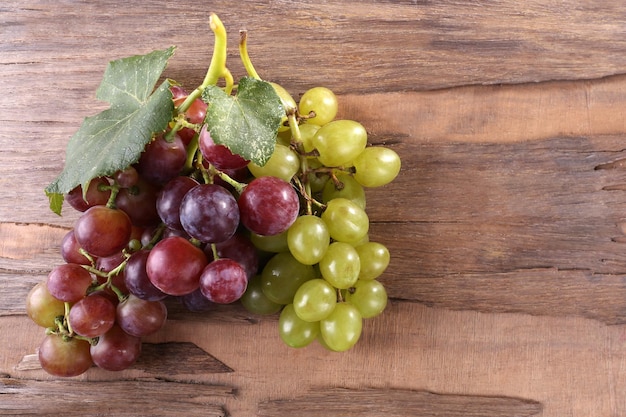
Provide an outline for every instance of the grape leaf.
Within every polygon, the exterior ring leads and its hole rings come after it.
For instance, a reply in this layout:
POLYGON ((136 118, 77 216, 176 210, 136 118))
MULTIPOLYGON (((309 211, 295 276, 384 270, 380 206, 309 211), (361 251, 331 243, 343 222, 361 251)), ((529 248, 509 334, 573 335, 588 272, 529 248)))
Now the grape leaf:
POLYGON ((285 112, 280 98, 270 83, 250 77, 244 77, 239 82, 236 95, 232 96, 227 94, 220 88, 216 86, 209 86, 203 90, 202 99, 209 104, 205 120, 212 138, 214 142, 226 146, 234 153, 263 167, 273 153, 277 132, 285 112))
POLYGON ((60 215, 64 195, 80 184, 84 190, 93 178, 112 174, 118 170, 124 169, 138 160, 146 145, 155 133, 164 131, 172 117, 174 107, 167 79, 155 90, 154 88, 175 48, 171 47, 165 50, 154 51, 145 55, 139 55, 112 61, 108 64, 101 83, 96 93, 96 98, 110 103, 110 108, 94 116, 85 118, 80 128, 70 139, 66 151, 66 160, 63 172, 44 190, 50 201, 50 209, 60 215))

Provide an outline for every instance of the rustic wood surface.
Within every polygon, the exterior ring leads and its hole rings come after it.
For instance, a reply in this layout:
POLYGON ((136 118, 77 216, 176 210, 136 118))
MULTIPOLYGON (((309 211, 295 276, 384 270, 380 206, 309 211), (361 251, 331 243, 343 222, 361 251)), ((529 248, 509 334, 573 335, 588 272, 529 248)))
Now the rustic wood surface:
POLYGON ((626 8, 621 0, 510 1, 331 1, 163 2, 5 0, 0 8, 0 77, 2 84, 0 126, 0 415, 51 415, 352 416, 618 417, 626 414, 626 74, 626 8), (33 356, 43 334, 24 314, 24 297, 60 260, 59 243, 78 215, 66 209, 62 218, 49 212, 43 188, 62 170, 65 144, 84 118, 107 107, 93 98, 108 60, 178 45, 165 75, 191 87, 202 81, 214 41, 208 26, 208 13, 217 12, 230 32, 229 66, 237 78, 244 73, 237 57, 237 30, 248 29, 251 58, 265 79, 279 82, 296 96, 312 85, 327 85, 340 95, 341 117, 357 119, 368 128, 371 143, 384 143, 401 154, 404 169, 392 185, 367 193, 372 238, 389 245, 393 261, 382 279, 392 299, 385 314, 366 322, 361 342, 349 353, 329 353, 316 344, 302 350, 289 349, 278 340, 275 317, 256 317, 233 305, 207 315, 186 313, 172 304, 169 324, 148 340, 142 358, 133 369, 115 374, 94 368, 81 377, 61 381, 42 372, 33 356))

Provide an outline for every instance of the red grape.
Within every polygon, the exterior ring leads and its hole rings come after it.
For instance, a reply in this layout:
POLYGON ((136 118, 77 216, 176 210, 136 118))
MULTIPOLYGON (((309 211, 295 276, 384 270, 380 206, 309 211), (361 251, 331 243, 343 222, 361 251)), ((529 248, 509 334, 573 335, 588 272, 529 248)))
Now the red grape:
POLYGON ((207 161, 220 170, 236 170, 247 166, 249 162, 237 154, 233 154, 230 149, 223 145, 215 143, 212 139, 206 125, 205 124, 199 134, 199 148, 205 160, 207 161))
POLYGON ((93 362, 99 367, 106 370, 115 371, 120 371, 129 368, 138 358, 141 352, 141 338, 130 335, 124 331, 116 324, 106 333, 98 338, 97 344, 91 346, 90 351, 93 362))
POLYGON ((47 278, 46 284, 49 292, 54 297, 62 301, 72 303, 76 302, 85 296, 88 289, 93 282, 91 274, 81 266, 77 264, 62 264, 52 269, 47 278))
MULTIPOLYGON (((237 261, 244 269, 249 279, 258 272, 259 262, 259 258, 258 251, 247 236, 241 233, 237 233, 226 241, 215 244, 217 252, 219 258, 227 258, 237 261)), ((213 255, 211 245, 207 245, 205 248, 205 253, 209 260, 213 260, 213 255)))
POLYGON ((132 294, 139 298, 150 301, 162 300, 168 296, 152 284, 149 279, 146 270, 146 264, 150 251, 145 249, 137 252, 130 256, 124 269, 123 274, 125 284, 130 294, 132 294))
POLYGON ((98 177, 90 181, 85 198, 83 198, 83 190, 81 185, 77 186, 66 195, 65 199, 72 207, 78 211, 84 212, 91 207, 98 205, 104 205, 108 202, 111 193, 110 189, 100 190, 99 186, 108 186, 110 185, 107 179, 103 177, 98 177))
POLYGON ((132 223, 137 226, 146 227, 152 226, 158 224, 160 220, 156 207, 156 202, 158 189, 155 185, 151 184, 141 178, 136 185, 130 188, 124 188, 119 191, 115 201, 117 208, 125 212, 129 217, 132 223))
POLYGON ((156 201, 156 209, 161 220, 170 228, 179 230, 183 229, 180 220, 180 207, 182 200, 186 193, 200 183, 189 177, 183 176, 178 176, 169 181, 158 193, 156 201))
POLYGON ((122 329, 127 333, 134 336, 141 337, 149 335, 159 330, 165 323, 167 316, 167 309, 165 305, 162 301, 151 301, 143 300, 130 294, 128 298, 118 304, 117 309, 117 322, 122 329))
POLYGON ((73 331, 82 336, 91 338, 97 337, 105 333, 112 327, 115 322, 116 314, 116 306, 106 297, 99 294, 92 294, 83 298, 77 302, 71 307, 68 319, 71 327, 73 331))
POLYGON ((63 335, 50 334, 45 336, 39 348, 38 355, 41 366, 48 373, 55 376, 66 377, 71 377, 79 375, 87 371, 93 364, 90 352, 90 343, 84 340, 73 338, 66 339, 63 335))
POLYGON ((227 258, 222 258, 213 261, 207 265, 202 274, 200 280, 200 288, 203 295, 210 301, 220 304, 226 304, 234 302, 241 298, 246 289, 248 280, 246 273, 242 266, 235 261, 227 258))
POLYGON ((66 234, 62 240, 61 245, 60 251, 63 258, 67 263, 73 263, 85 265, 91 265, 90 260, 83 255, 80 251, 81 248, 75 238, 74 231, 70 230, 66 234))
POLYGON ((82 248, 90 254, 99 257, 105 257, 113 255, 121 250, 128 244, 132 229, 131 220, 125 212, 104 206, 94 206, 85 211, 81 217, 76 221, 74 229, 75 238, 82 248))

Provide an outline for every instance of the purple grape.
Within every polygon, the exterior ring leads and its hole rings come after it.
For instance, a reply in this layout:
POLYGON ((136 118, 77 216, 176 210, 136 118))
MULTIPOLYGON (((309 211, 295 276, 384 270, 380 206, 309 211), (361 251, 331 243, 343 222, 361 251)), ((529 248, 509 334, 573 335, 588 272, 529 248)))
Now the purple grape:
POLYGON ((203 295, 210 301, 220 304, 228 304, 239 300, 246 290, 248 279, 245 271, 241 265, 235 261, 227 258, 222 258, 213 261, 206 266, 200 278, 200 288, 203 295))
POLYGON ((114 303, 104 295, 93 293, 72 305, 69 315, 69 322, 74 332, 82 336, 91 338, 100 336, 108 331, 114 325, 116 317, 116 307, 114 303))
POLYGON ((180 209, 180 221, 185 231, 193 238, 206 243, 215 243, 225 241, 234 234, 239 224, 240 217, 237 202, 233 195, 223 187, 213 184, 201 184, 190 190, 183 198, 180 209))
POLYGON ((128 334, 139 337, 147 336, 156 332, 164 325, 167 318, 167 309, 165 305, 162 301, 148 301, 131 295, 123 301, 118 304, 116 317, 118 325, 128 334))
POLYGON ((145 249, 134 253, 128 260, 123 272, 124 280, 125 284, 128 289, 129 293, 141 299, 149 301, 155 301, 162 300, 168 296, 152 284, 149 279, 146 270, 146 264, 150 251, 145 249))
POLYGON ((141 338, 130 335, 122 330, 118 325, 114 325, 110 330, 103 335, 99 337, 97 344, 91 346, 90 351, 93 362, 100 368, 111 371, 120 371, 129 368, 138 358, 141 352, 141 338))
POLYGON ((193 188, 199 183, 190 177, 182 176, 178 176, 168 182, 157 194, 156 208, 160 218, 170 229, 183 230, 180 220, 180 206, 185 194, 193 188))
MULTIPOLYGON (((253 277, 258 271, 259 263, 259 256, 258 251, 247 236, 241 233, 237 233, 226 241, 215 244, 217 252, 219 258, 227 258, 232 259, 239 263, 244 269, 249 279, 253 277)), ((211 245, 207 245, 205 248, 205 253, 209 261, 213 260, 213 254, 211 245)))
POLYGON ((206 298, 202 293, 201 289, 199 288, 192 292, 181 297, 181 301, 183 305, 188 311, 195 312, 203 312, 210 311, 215 309, 217 305, 206 298))
POLYGON ((161 136, 157 137, 147 145, 138 162, 136 168, 141 177, 150 182, 156 184, 163 184, 178 175, 184 166, 187 157, 185 146, 181 138, 176 134, 170 143, 161 136))
POLYGON ((206 125, 205 124, 199 134, 199 148, 205 160, 207 161, 220 170, 235 170, 245 167, 249 162, 237 154, 233 154, 230 149, 223 145, 215 143, 212 139, 206 125))

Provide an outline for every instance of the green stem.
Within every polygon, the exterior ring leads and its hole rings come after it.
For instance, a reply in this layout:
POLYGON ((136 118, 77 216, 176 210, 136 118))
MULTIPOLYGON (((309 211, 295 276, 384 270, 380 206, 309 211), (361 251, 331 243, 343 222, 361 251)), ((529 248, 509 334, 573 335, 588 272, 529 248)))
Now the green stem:
POLYGON ((116 197, 120 190, 120 187, 116 184, 114 184, 110 186, 110 189, 111 193, 106 205, 106 207, 114 209, 116 208, 116 197))
POLYGON ((254 67, 251 61, 248 53, 247 44, 247 30, 240 30, 240 38, 239 47, 240 57, 245 68, 249 76, 259 80, 261 79, 254 67))
POLYGON ((245 184, 239 182, 234 179, 227 174, 221 171, 217 170, 216 169, 216 174, 224 181, 233 187, 238 194, 242 194, 244 187, 245 189, 245 184))

